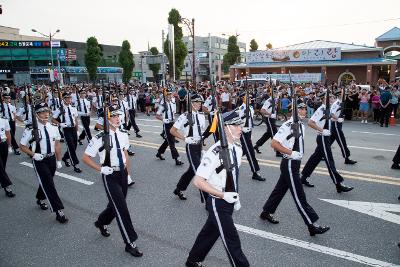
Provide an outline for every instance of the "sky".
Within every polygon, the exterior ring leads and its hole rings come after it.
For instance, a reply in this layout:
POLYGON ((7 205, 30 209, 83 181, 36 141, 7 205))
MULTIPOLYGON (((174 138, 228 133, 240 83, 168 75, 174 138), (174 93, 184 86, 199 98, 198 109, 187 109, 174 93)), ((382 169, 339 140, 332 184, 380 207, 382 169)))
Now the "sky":
MULTIPOLYGON (((167 32, 168 24, 167 20, 169 11, 173 8, 177 9, 183 18, 195 18, 195 34, 202 36, 213 35, 218 36, 238 34, 239 41, 246 43, 248 50, 250 41, 253 37, 258 43, 260 49, 265 49, 266 43, 271 43, 274 48, 314 40, 325 40, 373 46, 375 38, 394 27, 400 27, 400 0, 363 1, 347 0, 324 1, 320 0, 257 0, 247 1, 225 0, 204 0, 200 1, 182 0, 149 0, 145 1, 129 0, 63 0, 0 0, 4 12, 0 17, 0 25, 11 27, 20 28, 20 33, 26 35, 36 35, 30 30, 33 28, 44 33, 61 29, 56 37, 67 40, 85 42, 88 37, 95 36, 101 44, 121 45, 123 40, 129 40, 133 52, 137 52, 147 50, 148 44, 161 50, 162 29, 167 32)), ((184 34, 188 36, 188 30, 184 27, 184 34)))

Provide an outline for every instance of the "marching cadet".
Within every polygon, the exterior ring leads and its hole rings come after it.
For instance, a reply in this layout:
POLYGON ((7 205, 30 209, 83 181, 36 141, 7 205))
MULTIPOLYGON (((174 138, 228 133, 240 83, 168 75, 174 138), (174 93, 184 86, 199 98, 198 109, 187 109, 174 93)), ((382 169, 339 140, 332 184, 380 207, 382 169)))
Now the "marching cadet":
MULTIPOLYGON (((207 138, 212 134, 210 131, 214 115, 218 107, 217 99, 215 99, 215 97, 211 92, 210 94, 205 101, 203 105, 203 111, 207 113, 208 113, 208 120, 209 124, 203 135, 203 140, 207 138)), ((218 140, 218 134, 217 132, 213 134, 214 140, 216 143, 218 140)))
MULTIPOLYGON (((121 113, 120 117, 121 121, 121 128, 127 131, 127 134, 130 135, 130 134, 127 129, 129 122, 129 116, 128 102, 125 101, 125 98, 122 91, 119 95, 118 105, 120 108, 121 113)), ((135 154, 132 150, 132 146, 131 144, 127 152, 129 156, 134 156, 135 154)), ((130 182, 129 185, 132 185, 130 182)))
MULTIPOLYGON (((19 121, 24 123, 25 127, 26 127, 31 124, 32 124, 32 115, 30 102, 26 104, 27 112, 25 109, 25 105, 22 105, 18 110, 16 114, 16 119, 19 121)), ((25 97, 24 97, 25 99, 27 98, 25 97)), ((28 100, 23 100, 26 101, 28 100)))
POLYGON ((4 190, 7 197, 15 197, 15 194, 10 187, 12 183, 6 171, 6 167, 8 155, 8 148, 11 147, 11 141, 10 126, 8 120, 4 118, 0 117, 0 184, 1 186, 4 190))
POLYGON ((126 201, 127 189, 128 181, 127 183, 128 172, 130 165, 128 158, 127 150, 129 146, 129 139, 127 133, 120 130, 120 113, 119 108, 112 105, 109 109, 109 135, 111 144, 110 157, 110 167, 103 165, 105 160, 106 153, 103 141, 104 132, 97 134, 89 144, 85 151, 82 159, 84 163, 102 174, 102 179, 109 202, 105 210, 100 213, 95 225, 100 231, 101 235, 106 237, 110 236, 107 226, 116 218, 118 222, 118 226, 125 243, 125 251, 136 257, 140 257, 144 254, 138 248, 135 242, 138 237, 134 229, 130 216, 126 201), (93 159, 98 153, 101 165, 97 164, 93 159))
POLYGON ((136 137, 140 138, 142 137, 139 133, 140 130, 136 123, 135 119, 136 115, 137 101, 137 96, 134 88, 130 88, 129 91, 129 93, 126 98, 126 102, 128 103, 129 111, 129 122, 127 126, 127 130, 129 131, 132 126, 136 134, 136 137))
POLYGON ((284 154, 280 166, 281 174, 275 187, 268 199, 264 205, 263 210, 259 217, 263 220, 266 220, 273 224, 280 223, 272 215, 276 210, 289 188, 297 208, 309 230, 310 236, 315 236, 315 234, 322 234, 330 229, 329 227, 316 225, 315 223, 319 217, 311 206, 307 202, 300 178, 300 170, 301 160, 304 154, 304 141, 305 127, 302 121, 306 115, 306 106, 303 102, 298 105, 298 113, 299 120, 297 123, 298 138, 296 138, 292 126, 296 127, 293 116, 281 126, 279 130, 274 136, 271 145, 271 147, 284 154))
POLYGON ((90 109, 91 105, 90 101, 86 99, 86 92, 84 88, 82 88, 79 92, 79 103, 76 104, 76 109, 77 107, 78 114, 81 119, 81 124, 82 122, 83 129, 81 133, 78 138, 79 145, 83 145, 82 141, 86 136, 89 143, 92 138, 92 136, 90 130, 90 109))
POLYGON ((18 150, 19 146, 15 139, 16 126, 15 121, 16 114, 16 110, 15 106, 11 104, 11 98, 9 94, 8 93, 4 93, 3 95, 2 112, 3 117, 7 119, 9 121, 11 138, 11 145, 9 148, 9 152, 15 151, 14 152, 15 155, 19 155, 21 154, 18 150))
POLYGON ((221 152, 221 145, 220 141, 211 146, 204 155, 194 177, 193 184, 202 191, 209 194, 206 205, 209 214, 206 222, 202 229, 198 235, 186 261, 186 266, 191 267, 201 267, 205 258, 219 237, 221 237, 224 247, 227 252, 231 265, 236 266, 245 267, 250 266, 248 261, 241 248, 240 240, 232 218, 233 210, 238 210, 240 206, 238 190, 239 168, 241 164, 242 149, 238 143, 240 138, 242 121, 235 111, 223 113, 224 127, 228 143, 229 157, 234 167, 232 173, 235 181, 235 192, 225 192, 227 173, 225 169, 217 173, 217 171, 221 164, 219 153, 221 152))
POLYGON ((357 162, 358 161, 351 160, 350 157, 350 150, 349 150, 347 145, 345 136, 342 129, 344 118, 345 117, 341 115, 343 114, 344 116, 344 111, 341 107, 342 101, 340 97, 340 94, 341 90, 337 90, 334 94, 337 98, 332 105, 330 110, 331 114, 331 122, 332 126, 331 133, 331 146, 336 140, 341 150, 342 155, 345 159, 345 164, 356 164, 357 162))
POLYGON ((399 146, 394 157, 392 161, 393 161, 393 163, 391 167, 391 169, 400 169, 400 144, 399 146))
MULTIPOLYGON (((49 97, 48 103, 47 101, 49 107, 51 107, 52 116, 54 117, 55 114, 60 107, 61 105, 62 100, 58 97, 58 88, 54 88, 53 90, 53 94, 50 99, 49 97)), ((64 135, 61 128, 59 127, 60 136, 61 136, 60 142, 63 143, 64 141, 64 135)), ((58 116, 57 120, 59 123, 61 122, 58 116)))
MULTIPOLYGON (((157 111, 156 118, 163 121, 163 128, 164 136, 163 134, 164 141, 157 151, 156 157, 161 160, 165 160, 163 154, 169 145, 172 157, 175 161, 176 165, 181 165, 184 163, 180 159, 179 154, 175 146, 175 138, 170 132, 170 130, 173 126, 174 122, 174 118, 176 111, 176 105, 172 101, 172 92, 166 89, 166 103, 164 98, 157 111)), ((165 98, 165 93, 164 96, 165 98)))
POLYGON ((51 212, 56 212, 56 220, 63 224, 69 221, 68 220, 63 211, 64 207, 55 187, 54 180, 53 181, 56 169, 62 167, 61 160, 61 145, 59 141, 61 137, 57 126, 52 125, 49 121, 50 115, 50 110, 46 102, 39 100, 34 106, 37 119, 37 123, 39 134, 41 138, 39 144, 36 144, 33 135, 33 130, 32 126, 26 128, 23 133, 20 143, 21 150, 32 158, 33 166, 39 183, 39 187, 36 195, 37 203, 42 210, 47 210, 48 207, 44 200, 47 199, 49 203, 51 212), (33 142, 32 149, 28 146, 33 142), (39 145, 40 149, 35 149, 39 145))
POLYGON ((251 168, 253 174, 252 179, 260 181, 265 181, 266 179, 262 177, 258 173, 260 169, 257 158, 256 159, 254 150, 251 139, 252 129, 254 126, 253 119, 254 115, 254 111, 252 106, 248 105, 250 111, 246 112, 247 107, 245 99, 247 93, 242 92, 239 96, 243 102, 238 108, 239 115, 243 122, 242 129, 242 133, 240 139, 243 151, 246 156, 251 168))
MULTIPOLYGON (((314 153, 310 157, 306 164, 301 173, 302 175, 301 180, 303 184, 309 187, 314 187, 307 179, 312 173, 319 163, 323 157, 327 166, 328 171, 332 180, 336 187, 338 193, 351 191, 354 187, 350 187, 343 184, 344 179, 338 172, 336 168, 331 149, 330 143, 331 127, 330 118, 325 116, 326 113, 330 114, 330 109, 326 112, 327 106, 324 102, 326 92, 321 92, 319 95, 323 104, 317 109, 308 122, 308 126, 317 131, 317 146, 314 153)), ((330 98, 326 99, 326 103, 333 101, 330 98)))
POLYGON ((72 163, 75 172, 80 173, 83 171, 79 168, 79 161, 77 157, 76 152, 78 137, 77 133, 79 128, 77 119, 78 115, 76 108, 71 105, 71 97, 70 93, 66 92, 63 95, 63 102, 61 107, 53 113, 53 122, 57 124, 61 127, 67 144, 67 150, 63 156, 62 159, 66 167, 70 167, 72 163), (60 122, 56 119, 59 118, 60 122), (71 160, 71 163, 68 161, 71 160), (62 112, 63 109, 63 115, 62 112))
POLYGON ((188 160, 190 164, 187 170, 181 177, 173 193, 178 196, 182 200, 186 200, 187 198, 182 191, 185 191, 193 178, 200 163, 201 158, 202 146, 202 134, 205 129, 205 118, 204 114, 199 112, 203 100, 201 96, 197 94, 192 94, 191 96, 192 114, 191 112, 192 120, 192 127, 189 123, 189 116, 190 116, 188 112, 181 114, 171 129, 170 133, 177 138, 185 141, 186 145, 186 149, 188 160), (179 129, 183 134, 178 131, 179 129))
MULTIPOLYGON (((100 118, 102 118, 103 103, 102 88, 98 88, 96 92, 96 96, 93 98, 92 103, 93 107, 97 110, 96 111, 98 118, 98 122, 100 118)), ((97 123, 94 128, 94 130, 98 131, 101 129, 97 126, 99 125, 97 123)))

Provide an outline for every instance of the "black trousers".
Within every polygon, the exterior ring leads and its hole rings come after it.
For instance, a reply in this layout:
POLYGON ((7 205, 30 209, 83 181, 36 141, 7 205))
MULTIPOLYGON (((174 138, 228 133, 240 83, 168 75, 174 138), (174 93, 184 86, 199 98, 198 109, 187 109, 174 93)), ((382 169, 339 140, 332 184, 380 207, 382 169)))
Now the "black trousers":
POLYGON ((56 160, 55 156, 54 156, 43 159, 42 161, 38 161, 32 160, 35 172, 39 183, 39 187, 36 196, 37 200, 43 200, 48 199, 50 208, 52 212, 62 209, 65 209, 62 202, 55 187, 54 181, 54 177, 56 170, 56 160))
POLYGON ((317 146, 314 152, 310 157, 306 164, 301 173, 302 177, 306 178, 310 176, 321 160, 323 156, 324 157, 327 168, 331 178, 334 184, 338 184, 343 182, 343 177, 337 172, 334 161, 332 153, 330 144, 331 144, 330 140, 330 136, 326 136, 318 135, 316 141, 317 139, 317 146))
POLYGON ((0 143, 0 184, 2 188, 12 185, 12 183, 7 173, 6 172, 6 166, 8 155, 8 145, 6 141, 0 143))
POLYGON ((251 171, 254 173, 259 171, 260 169, 258 162, 255 156, 255 152, 252 143, 251 136, 252 132, 251 131, 246 133, 242 132, 240 139, 243 151, 246 156, 251 168, 251 171))
POLYGON ((218 131, 217 131, 214 133, 210 132, 210 127, 211 129, 212 122, 214 115, 209 115, 208 118, 209 123, 207 128, 206 129, 203 134, 203 139, 209 138, 208 137, 212 134, 213 134, 214 140, 216 143, 218 140, 218 131))
POLYGON ((67 150, 63 156, 64 161, 65 160, 70 159, 73 166, 74 165, 80 164, 76 154, 76 151, 78 139, 77 132, 75 127, 67 127, 63 129, 63 130, 67 146, 67 150))
POLYGON ((400 164, 400 144, 395 155, 393 159, 393 163, 398 164, 400 164))
POLYGON ((175 146, 175 137, 170 133, 170 129, 171 129, 174 123, 164 123, 163 125, 164 137, 164 141, 160 147, 159 146, 158 153, 163 155, 169 145, 171 152, 171 154, 173 159, 177 159, 179 156, 179 154, 175 146))
POLYGON ((83 140, 87 135, 88 140, 91 140, 92 138, 92 136, 90 130, 90 116, 81 116, 81 120, 83 128, 84 128, 79 136, 79 140, 83 140))
POLYGON ((392 107, 389 103, 388 107, 384 108, 381 109, 380 125, 383 126, 384 123, 386 127, 387 125, 388 127, 389 119, 392 111, 392 107))
POLYGON ((332 121, 331 136, 330 135, 331 145, 336 141, 338 144, 341 150, 342 155, 345 159, 346 158, 350 157, 350 152, 347 146, 346 139, 342 130, 342 125, 344 124, 336 121, 332 121))
POLYGON ((136 123, 135 119, 136 115, 136 110, 134 109, 130 109, 129 112, 129 123, 127 127, 127 130, 130 130, 132 126, 136 134, 137 133, 140 131, 140 130, 136 123))
POLYGON ((126 170, 120 171, 116 171, 111 174, 106 176, 102 174, 102 179, 109 202, 105 210, 101 212, 98 218, 98 222, 104 225, 108 225, 116 218, 121 234, 125 243, 129 244, 137 240, 138 236, 134 229, 130 216, 129 210, 126 202, 126 198, 128 185, 127 178, 128 174, 126 170))
POLYGON ((181 114, 185 112, 186 111, 186 107, 187 101, 183 100, 179 100, 179 112, 177 113, 181 114))
POLYGON ((266 123, 267 129, 265 133, 262 136, 256 143, 257 148, 258 147, 261 147, 267 140, 271 138, 271 140, 276 133, 277 131, 277 129, 275 121, 277 120, 270 118, 267 117, 265 121, 266 123))
POLYGON ((221 237, 222 241, 230 262, 232 266, 243 267, 251 266, 248 261, 242 250, 239 236, 234 224, 232 216, 233 212, 234 204, 230 204, 221 199, 217 199, 209 196, 206 203, 209 214, 207 220, 197 237, 195 242, 189 254, 188 260, 194 262, 202 262, 205 258, 219 237, 221 237))
POLYGON ((198 167, 200 165, 201 157, 202 144, 186 144, 186 149, 188 160, 190 164, 187 170, 181 177, 177 185, 177 188, 182 191, 185 191, 190 183, 195 174, 198 167))
POLYGON ((264 205, 263 210, 268 213, 275 213, 276 210, 289 188, 296 205, 296 206, 306 225, 310 225, 317 221, 319 217, 314 210, 308 203, 303 188, 300 178, 300 173, 299 173, 301 161, 297 160, 292 160, 283 158, 280 165, 281 174, 275 187, 268 199, 264 205))
POLYGON ((15 121, 9 120, 10 130, 11 139, 11 143, 12 147, 14 150, 19 148, 18 144, 15 139, 16 125, 15 121))

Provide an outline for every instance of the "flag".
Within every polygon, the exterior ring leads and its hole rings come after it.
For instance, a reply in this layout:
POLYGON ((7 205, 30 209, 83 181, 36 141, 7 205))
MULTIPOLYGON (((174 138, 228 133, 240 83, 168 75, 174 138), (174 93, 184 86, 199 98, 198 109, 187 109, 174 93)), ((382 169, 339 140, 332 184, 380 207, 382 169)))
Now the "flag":
POLYGON ((214 115, 214 116, 211 127, 210 128, 210 132, 212 133, 216 133, 218 125, 218 111, 216 111, 214 115))

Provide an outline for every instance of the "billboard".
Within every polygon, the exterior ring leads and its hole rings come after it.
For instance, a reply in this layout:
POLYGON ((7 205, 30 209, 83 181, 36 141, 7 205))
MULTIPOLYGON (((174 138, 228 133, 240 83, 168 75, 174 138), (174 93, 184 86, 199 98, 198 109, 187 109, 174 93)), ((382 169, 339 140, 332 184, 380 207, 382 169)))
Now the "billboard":
POLYGON ((337 60, 341 60, 341 51, 340 46, 336 48, 329 48, 309 49, 287 50, 271 50, 250 52, 246 53, 246 63, 257 63, 280 62, 307 61, 314 61, 337 60))

